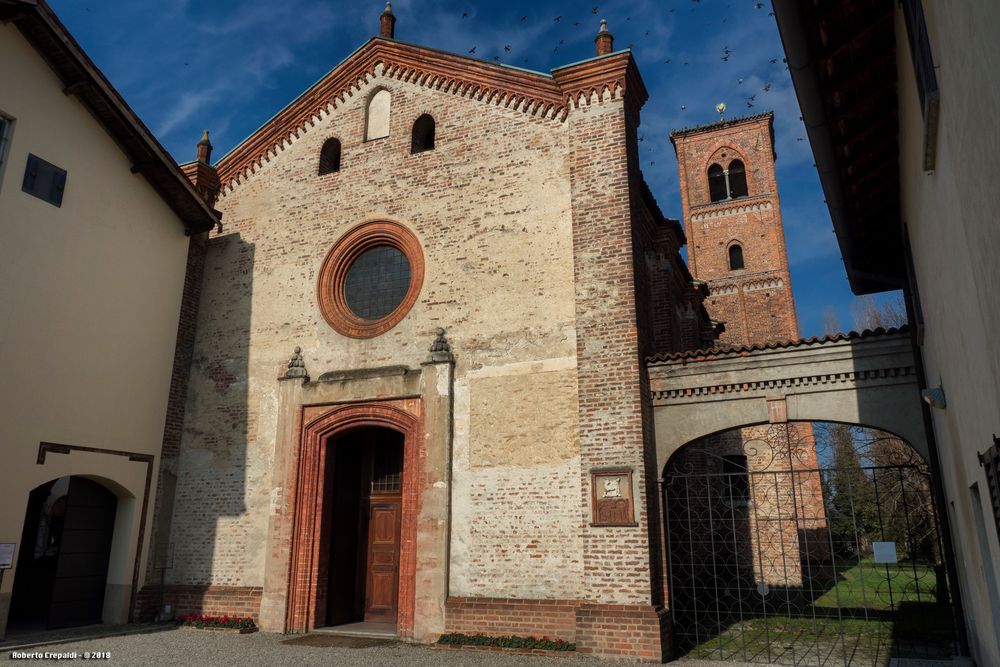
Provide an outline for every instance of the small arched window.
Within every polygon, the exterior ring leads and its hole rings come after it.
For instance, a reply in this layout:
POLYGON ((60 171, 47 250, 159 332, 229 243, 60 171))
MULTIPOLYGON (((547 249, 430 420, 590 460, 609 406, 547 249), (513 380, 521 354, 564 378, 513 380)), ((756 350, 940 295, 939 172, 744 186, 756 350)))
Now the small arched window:
POLYGON ((429 114, 422 114, 415 122, 413 126, 412 135, 411 153, 418 153, 434 149, 435 145, 435 121, 429 114))
POLYGON ((717 164, 712 164, 708 170, 708 177, 710 200, 713 202, 722 200, 727 198, 727 186, 725 174, 721 166, 717 164))
POLYGON ((729 164, 728 171, 729 194, 731 198, 748 197, 747 183, 744 164, 739 160, 734 160, 729 164))
POLYGON ((370 140, 377 139, 389 136, 389 126, 391 93, 385 89, 379 89, 370 97, 367 109, 365 139, 370 140))
POLYGON ((336 138, 329 138, 324 143, 321 150, 319 165, 319 175, 329 174, 340 170, 341 160, 341 142, 336 138))
POLYGON ((745 269, 744 258, 742 247, 737 243, 735 243, 729 247, 729 267, 731 271, 740 270, 745 269))

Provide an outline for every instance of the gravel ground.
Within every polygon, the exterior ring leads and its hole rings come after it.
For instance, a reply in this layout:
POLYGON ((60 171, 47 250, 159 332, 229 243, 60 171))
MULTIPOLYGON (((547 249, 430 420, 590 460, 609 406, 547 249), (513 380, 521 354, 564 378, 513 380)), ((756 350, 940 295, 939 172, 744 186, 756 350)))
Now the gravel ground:
MULTIPOLYGON (((338 665, 364 666, 401 665, 408 667, 504 667, 510 665, 531 665, 559 667, 599 667, 619 663, 573 654, 552 657, 515 655, 490 651, 440 651, 426 646, 387 641, 355 641, 361 647, 343 647, 296 645, 297 637, 267 633, 240 635, 172 629, 33 647, 20 650, 29 653, 76 653, 76 659, 66 658, 61 662, 86 660, 84 653, 109 652, 110 659, 98 659, 98 663, 136 666, 197 665, 250 667, 260 665, 288 665, 299 667, 338 665)), ((737 663, 696 660, 682 660, 672 664, 678 667, 739 667, 737 663)), ((32 659, 33 664, 49 664, 56 660, 32 659)), ((0 655, 11 660, 11 650, 4 650, 0 655)))

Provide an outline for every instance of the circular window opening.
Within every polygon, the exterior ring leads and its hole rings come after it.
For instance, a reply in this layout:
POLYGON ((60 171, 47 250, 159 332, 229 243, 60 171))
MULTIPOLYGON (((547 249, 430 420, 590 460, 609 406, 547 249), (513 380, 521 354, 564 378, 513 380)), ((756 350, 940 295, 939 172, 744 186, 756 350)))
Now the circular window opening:
POLYGON ((403 252, 393 246, 383 245, 365 250, 351 265, 347 272, 344 284, 344 293, 347 306, 357 316, 370 321, 384 318, 393 312, 403 301, 409 288, 411 276, 410 264, 403 252))
POLYGON ((413 233, 396 222, 380 221, 361 225, 347 232, 331 249, 321 268, 318 287, 318 301, 324 317, 333 328, 343 335, 358 338, 374 337, 390 329, 403 319, 415 302, 422 284, 423 272, 423 259, 419 243, 413 233))

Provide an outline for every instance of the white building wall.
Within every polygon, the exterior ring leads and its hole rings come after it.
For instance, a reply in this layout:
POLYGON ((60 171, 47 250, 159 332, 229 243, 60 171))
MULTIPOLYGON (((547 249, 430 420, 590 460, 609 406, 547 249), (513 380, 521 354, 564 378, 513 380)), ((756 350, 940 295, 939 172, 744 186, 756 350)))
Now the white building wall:
MULTIPOLYGON (((87 453, 49 454, 43 466, 35 463, 41 441, 155 455, 159 460, 188 248, 181 222, 142 176, 131 173, 128 158, 77 98, 63 94, 63 84, 12 24, 0 25, 0 114, 14 119, 6 165, 0 178, 0 387, 0 543, 20 542, 26 502, 31 489, 66 474, 97 477, 119 495, 118 525, 108 579, 104 619, 124 622, 130 591, 147 465, 119 456, 87 453), (21 185, 29 152, 69 172, 60 208, 21 191, 21 185)), ((3 634, 16 570, 5 571, 0 596, 0 638, 3 634)))
POLYGON ((931 174, 923 171, 923 122, 902 11, 897 11, 897 42, 899 71, 902 215, 909 231, 920 299, 925 320, 925 335, 922 349, 928 384, 944 386, 948 407, 932 411, 967 618, 972 649, 979 665, 1000 665, 1000 596, 997 589, 1000 570, 1000 550, 986 480, 976 454, 991 447, 993 434, 1000 434, 1000 228, 995 181, 1000 163, 1000 87, 995 83, 1000 61, 997 33, 1000 28, 1000 5, 992 0, 960 2, 923 2, 941 97, 936 169, 931 174))

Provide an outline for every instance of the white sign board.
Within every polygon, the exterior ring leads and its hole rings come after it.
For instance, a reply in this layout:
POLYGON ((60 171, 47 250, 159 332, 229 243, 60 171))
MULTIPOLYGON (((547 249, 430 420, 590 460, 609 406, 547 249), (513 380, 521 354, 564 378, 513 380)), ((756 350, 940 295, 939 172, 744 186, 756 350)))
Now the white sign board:
POLYGON ((874 560, 877 563, 897 563, 897 555, 895 542, 873 542, 874 560))
POLYGON ((8 569, 12 568, 14 555, 16 544, 14 543, 0 543, 0 569, 8 569))

